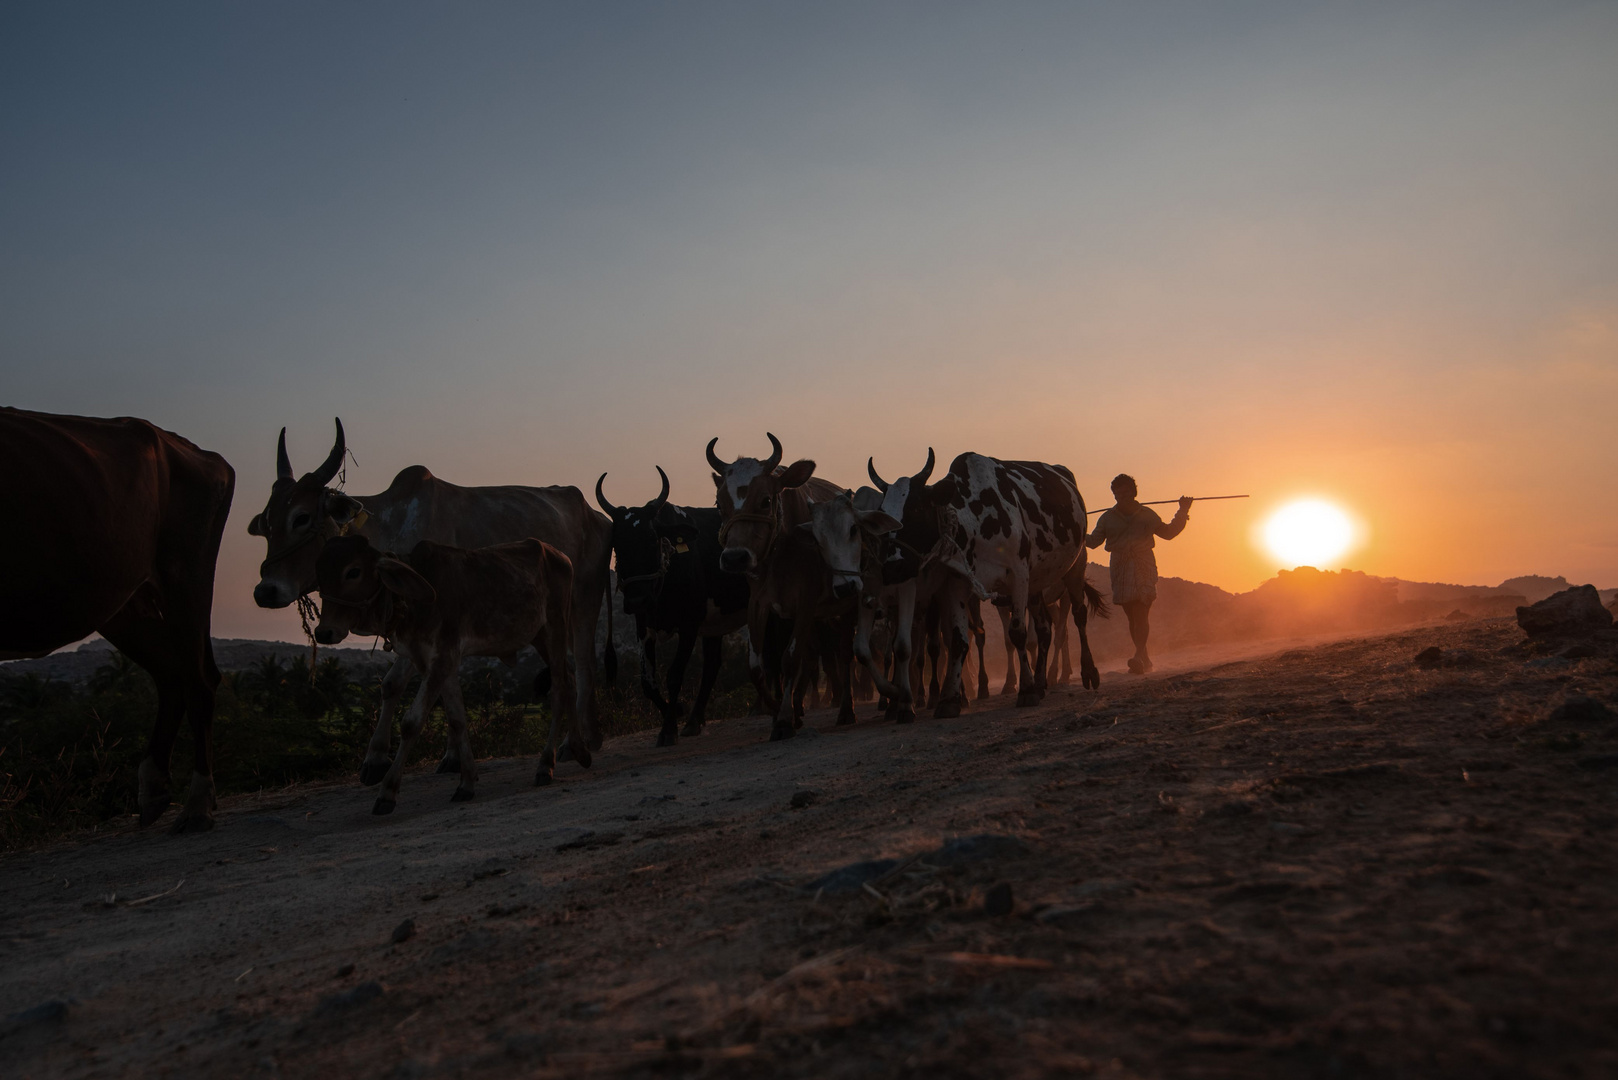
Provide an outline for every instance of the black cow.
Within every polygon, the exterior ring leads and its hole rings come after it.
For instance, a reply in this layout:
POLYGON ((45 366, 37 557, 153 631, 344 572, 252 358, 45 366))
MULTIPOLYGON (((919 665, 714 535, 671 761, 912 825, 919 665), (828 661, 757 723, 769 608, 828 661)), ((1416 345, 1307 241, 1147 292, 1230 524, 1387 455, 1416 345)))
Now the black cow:
POLYGON ((655 745, 673 746, 681 733, 676 725, 684 707, 679 703, 686 667, 698 637, 703 642, 703 669, 695 703, 682 733, 689 736, 701 734, 707 705, 721 662, 722 636, 745 624, 749 590, 746 578, 720 569, 719 510, 668 505, 669 480, 658 466, 663 488, 658 497, 641 507, 614 507, 603 493, 604 472, 597 482, 596 501, 612 520, 612 543, 617 562, 618 588, 623 597, 625 611, 634 618, 642 658, 641 685, 646 696, 657 707, 664 721, 655 745), (656 632, 677 634, 675 655, 667 673, 665 700, 656 684, 656 632))

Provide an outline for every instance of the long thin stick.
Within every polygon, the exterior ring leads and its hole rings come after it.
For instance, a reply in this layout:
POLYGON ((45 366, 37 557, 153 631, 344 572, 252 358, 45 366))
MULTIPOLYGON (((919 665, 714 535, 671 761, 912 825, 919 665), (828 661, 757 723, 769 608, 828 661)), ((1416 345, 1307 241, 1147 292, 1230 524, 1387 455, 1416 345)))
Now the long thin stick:
MULTIPOLYGON (((1251 497, 1245 494, 1241 495, 1215 496, 1211 497, 1194 497, 1194 501, 1198 502, 1229 499, 1238 499, 1251 497)), ((1139 505, 1164 505, 1179 502, 1178 498, 1140 503, 1139 505)), ((1086 514, 1095 514, 1111 508, 1100 508, 1093 510, 1088 510, 1086 514)))

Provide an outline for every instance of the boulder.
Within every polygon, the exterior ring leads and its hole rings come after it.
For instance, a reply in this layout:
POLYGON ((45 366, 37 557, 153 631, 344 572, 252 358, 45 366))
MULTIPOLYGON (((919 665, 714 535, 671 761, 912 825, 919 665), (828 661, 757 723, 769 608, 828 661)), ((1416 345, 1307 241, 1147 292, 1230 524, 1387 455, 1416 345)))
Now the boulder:
POLYGON ((1565 589, 1532 605, 1517 608, 1516 614, 1519 625, 1530 637, 1558 637, 1583 636, 1613 626, 1614 615, 1601 605, 1598 591, 1592 584, 1565 589))

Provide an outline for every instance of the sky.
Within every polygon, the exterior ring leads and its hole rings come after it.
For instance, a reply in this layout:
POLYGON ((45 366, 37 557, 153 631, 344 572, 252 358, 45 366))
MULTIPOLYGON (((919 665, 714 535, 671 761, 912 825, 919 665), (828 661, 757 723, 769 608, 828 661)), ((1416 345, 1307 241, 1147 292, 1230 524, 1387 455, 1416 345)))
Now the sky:
POLYGON ((1163 572, 1245 591, 1281 567, 1252 537, 1263 516, 1297 496, 1331 499, 1357 520, 1360 542, 1340 564, 1402 578, 1488 585, 1525 572, 1618 584, 1618 4, 1547 3, 817 4, 12 3, 0 7, 0 404, 64 413, 143 416, 226 456, 239 477, 216 584, 215 635, 298 638, 296 615, 255 609, 250 595, 265 548, 245 527, 267 498, 281 426, 300 474, 323 458, 340 415, 354 453, 347 490, 374 493, 411 463, 458 483, 606 483, 615 503, 650 499, 662 464, 679 503, 711 505, 707 439, 726 457, 767 453, 766 430, 838 483, 861 484, 868 454, 888 476, 966 451, 1068 464, 1093 507, 1119 470, 1138 476, 1144 499, 1249 492, 1253 499, 1198 506, 1184 535, 1158 550, 1163 572))

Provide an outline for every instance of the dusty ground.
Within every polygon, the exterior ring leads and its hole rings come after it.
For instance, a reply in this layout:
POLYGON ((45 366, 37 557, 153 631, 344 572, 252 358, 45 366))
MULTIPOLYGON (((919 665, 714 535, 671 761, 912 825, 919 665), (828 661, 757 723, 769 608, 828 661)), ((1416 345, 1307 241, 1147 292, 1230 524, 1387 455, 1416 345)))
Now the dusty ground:
POLYGON ((565 764, 557 787, 533 789, 530 761, 489 762, 475 803, 450 804, 455 777, 410 776, 393 817, 372 818, 370 793, 349 785, 310 787, 228 804, 211 835, 124 834, 0 861, 5 918, 0 941, 0 1067, 6 1076, 864 1076, 1611 1076, 1618 1072, 1618 766, 1618 730, 1596 706, 1551 714, 1578 693, 1618 706, 1614 653, 1574 660, 1529 657, 1515 627, 1496 622, 1436 628, 1141 680, 1112 677, 1099 694, 1058 689, 1032 711, 993 698, 958 720, 834 728, 824 712, 793 742, 764 743, 764 720, 733 721, 662 752, 643 734, 612 742, 589 774, 565 764), (1471 651, 1458 666, 1419 670, 1410 658, 1426 644, 1471 651), (390 934, 408 918, 415 935, 391 945, 390 934))

